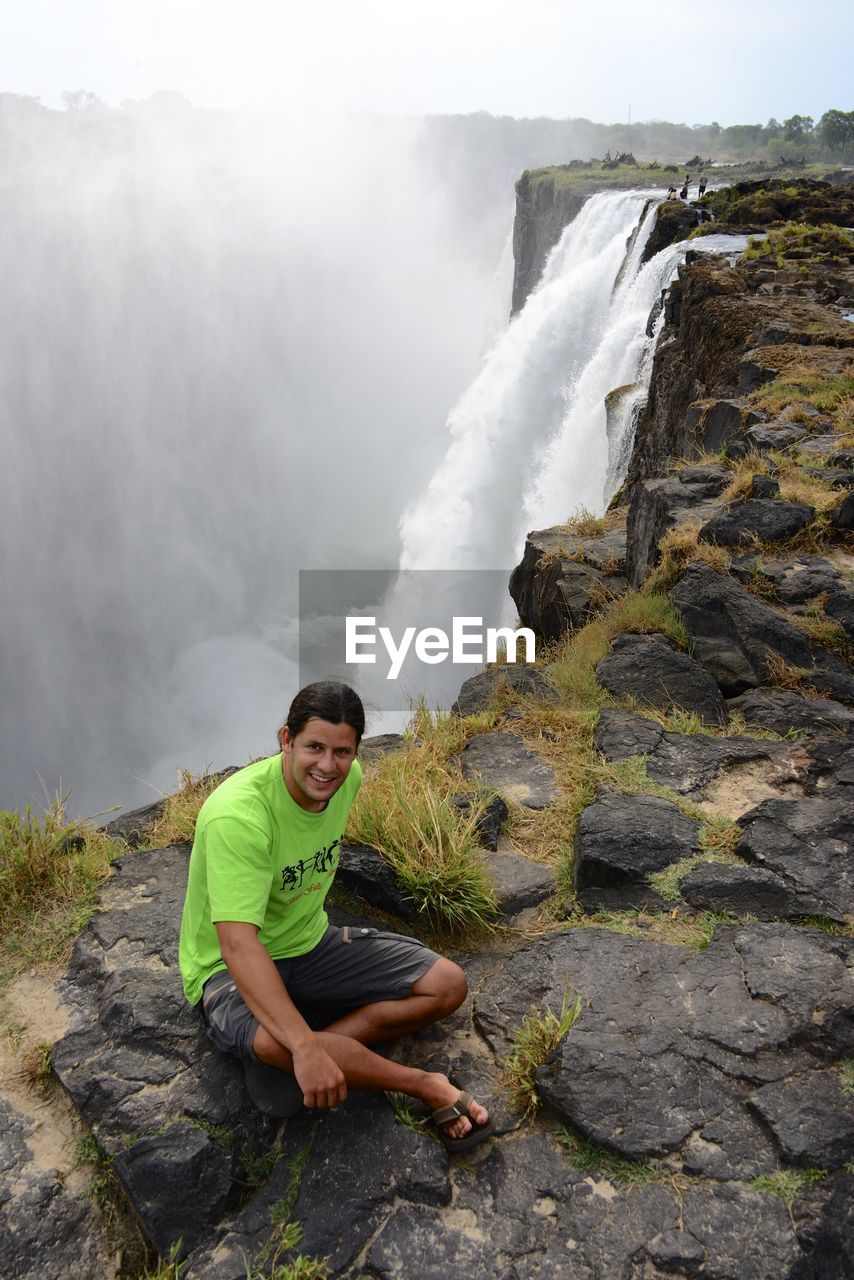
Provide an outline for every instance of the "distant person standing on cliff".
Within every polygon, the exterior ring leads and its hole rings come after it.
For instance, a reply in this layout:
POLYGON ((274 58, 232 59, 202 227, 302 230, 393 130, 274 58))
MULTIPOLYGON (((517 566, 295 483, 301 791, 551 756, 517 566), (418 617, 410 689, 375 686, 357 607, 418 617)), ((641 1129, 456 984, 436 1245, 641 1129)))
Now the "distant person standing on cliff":
POLYGON ((467 996, 464 971, 416 940, 370 928, 330 926, 323 904, 338 865, 348 813, 362 780, 356 757, 365 722, 361 699, 348 685, 326 681, 307 686, 296 695, 279 734, 280 754, 251 764, 226 779, 203 804, 197 822, 181 928, 179 960, 186 999, 200 1010, 212 1044, 244 1061, 249 1095, 263 1111, 284 1117, 302 1106, 329 1108, 342 1104, 351 1089, 397 1091, 426 1103, 443 1144, 452 1152, 468 1150, 494 1132, 487 1110, 442 1074, 400 1066, 366 1047, 419 1030, 456 1010, 467 996))
POLYGON ((698 198, 702 198, 706 190, 707 186, 707 179, 705 175, 702 175, 700 179, 698 190, 698 198))

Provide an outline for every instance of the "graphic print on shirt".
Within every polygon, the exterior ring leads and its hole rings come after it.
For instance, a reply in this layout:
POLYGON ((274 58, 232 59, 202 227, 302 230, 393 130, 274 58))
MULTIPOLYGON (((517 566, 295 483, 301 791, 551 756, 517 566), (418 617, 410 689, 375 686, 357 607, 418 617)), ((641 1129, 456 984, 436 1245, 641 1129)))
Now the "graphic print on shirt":
POLYGON ((311 856, 281 868, 281 878, 280 891, 285 892, 296 892, 292 901, 301 896, 301 892, 309 892, 322 888, 320 884, 304 886, 305 877, 309 874, 318 875, 326 875, 334 872, 338 864, 344 836, 343 832, 332 843, 317 851, 311 856))

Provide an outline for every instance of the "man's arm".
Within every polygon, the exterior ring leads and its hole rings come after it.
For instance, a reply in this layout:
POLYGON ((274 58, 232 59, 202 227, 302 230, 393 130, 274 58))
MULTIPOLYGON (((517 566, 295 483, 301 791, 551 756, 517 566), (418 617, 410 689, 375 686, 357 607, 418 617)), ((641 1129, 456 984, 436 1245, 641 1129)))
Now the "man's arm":
POLYGON ((306 1106, 326 1108, 339 1105, 348 1096, 344 1074, 322 1046, 292 1001, 270 956, 258 938, 258 928, 253 924, 237 922, 217 922, 216 926, 222 957, 237 988, 250 1010, 272 1037, 292 1055, 295 1078, 302 1089, 306 1106))

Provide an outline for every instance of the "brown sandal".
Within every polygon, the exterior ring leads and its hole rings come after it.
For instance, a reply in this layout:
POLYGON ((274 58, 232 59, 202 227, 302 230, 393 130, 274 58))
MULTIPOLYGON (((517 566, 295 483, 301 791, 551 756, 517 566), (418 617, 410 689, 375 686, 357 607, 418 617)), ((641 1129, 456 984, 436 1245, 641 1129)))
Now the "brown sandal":
POLYGON ((432 1112, 431 1119, 437 1128, 440 1139, 449 1153, 453 1154, 469 1150, 483 1142, 494 1133, 494 1125, 491 1117, 483 1124, 477 1124, 470 1110, 474 1100, 468 1092, 461 1091, 455 1103, 447 1105, 432 1112), (461 1117, 469 1118, 473 1128, 462 1137, 456 1138, 446 1133, 441 1126, 461 1117))

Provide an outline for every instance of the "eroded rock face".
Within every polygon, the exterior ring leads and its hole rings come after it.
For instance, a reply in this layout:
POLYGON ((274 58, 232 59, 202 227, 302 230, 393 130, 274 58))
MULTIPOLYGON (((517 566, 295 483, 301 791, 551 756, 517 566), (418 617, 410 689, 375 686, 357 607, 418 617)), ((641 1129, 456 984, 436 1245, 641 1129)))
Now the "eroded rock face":
POLYGON ((518 735, 505 732, 495 732, 476 735, 470 738, 460 757, 464 777, 479 779, 485 786, 496 789, 504 798, 532 809, 543 809, 552 804, 556 797, 553 769, 535 753, 528 750, 518 735))
POLYGON ((596 675, 600 684, 616 698, 634 697, 638 702, 660 707, 675 706, 696 714, 704 721, 717 724, 725 723, 727 716, 726 705, 714 680, 699 664, 686 654, 680 652, 669 638, 662 635, 620 634, 612 640, 611 653, 596 665, 596 675))
POLYGON ((567 632, 581 627, 603 600, 620 595, 626 590, 626 534, 618 531, 606 532, 597 537, 582 537, 555 527, 527 534, 523 559, 511 575, 509 589, 523 623, 547 641, 558 639, 567 632))
POLYGON ((729 577, 718 573, 707 564, 698 561, 691 565, 672 591, 670 597, 692 640, 694 656, 713 677, 726 695, 733 696, 768 682, 770 675, 769 654, 808 673, 809 683, 845 702, 854 700, 854 682, 844 662, 809 641, 804 632, 755 598, 729 577))
POLYGON ((589 911, 603 909, 660 908, 663 904, 649 886, 648 876, 697 853, 699 848, 699 823, 682 815, 675 805, 656 797, 632 797, 603 792, 582 813, 577 826, 574 856, 574 882, 579 901, 589 911))
POLYGON ((687 523, 702 525, 720 510, 719 496, 730 480, 730 473, 721 467, 690 467, 666 477, 640 481, 633 489, 627 520, 627 573, 632 586, 638 587, 658 561, 660 541, 667 531, 687 523))
POLYGON ((476 1020, 492 1044, 504 1044, 523 1015, 525 999, 535 990, 541 1003, 559 1008, 567 984, 583 996, 583 1013, 550 1062, 537 1072, 540 1092, 550 1109, 593 1141, 624 1156, 637 1159, 683 1151, 692 1134, 704 1139, 707 1127, 727 1115, 728 1127, 716 1130, 715 1146, 737 1142, 756 1128, 750 1109, 757 1092, 767 1083, 820 1072, 820 1060, 829 1063, 834 1050, 827 1033, 831 1025, 839 1038, 837 1052, 854 1034, 850 1021, 854 942, 812 930, 770 924, 719 930, 707 951, 696 953, 618 934, 609 936, 607 967, 599 962, 606 932, 586 929, 546 938, 508 958, 476 997, 476 1020), (769 999, 769 978, 776 991, 789 982, 783 1000, 769 999))
POLYGON ((817 796, 795 801, 782 799, 765 801, 741 818, 742 834, 736 850, 742 857, 774 872, 792 885, 813 895, 822 903, 827 914, 850 914, 854 909, 854 813, 849 796, 829 798, 817 796))

